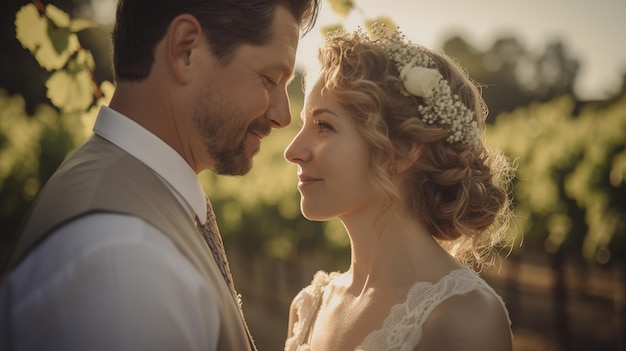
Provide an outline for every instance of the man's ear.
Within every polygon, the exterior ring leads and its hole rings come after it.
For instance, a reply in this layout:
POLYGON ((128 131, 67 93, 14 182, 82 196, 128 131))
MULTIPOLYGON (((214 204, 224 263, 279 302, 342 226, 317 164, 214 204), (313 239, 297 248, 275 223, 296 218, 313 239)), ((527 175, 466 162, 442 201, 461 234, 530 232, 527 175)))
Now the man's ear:
POLYGON ((199 49, 203 44, 204 38, 201 26, 198 21, 194 16, 187 14, 181 14, 173 19, 168 28, 166 35, 166 57, 170 68, 176 80, 182 83, 187 83, 194 77, 192 55, 193 50, 199 49))
POLYGON ((422 149, 422 144, 418 144, 412 143, 409 149, 405 150, 396 162, 395 168, 396 174, 401 174, 407 170, 418 160, 421 155, 422 149))

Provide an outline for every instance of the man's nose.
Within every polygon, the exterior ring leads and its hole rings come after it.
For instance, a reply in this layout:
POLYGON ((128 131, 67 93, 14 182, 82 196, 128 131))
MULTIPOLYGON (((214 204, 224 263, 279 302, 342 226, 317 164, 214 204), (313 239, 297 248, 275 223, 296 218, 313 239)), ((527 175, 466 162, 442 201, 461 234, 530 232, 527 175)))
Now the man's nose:
POLYGON ((291 120, 291 114, 290 103, 288 95, 286 89, 283 90, 277 89, 277 91, 273 94, 267 116, 271 123, 273 128, 282 128, 286 127, 290 124, 291 120))

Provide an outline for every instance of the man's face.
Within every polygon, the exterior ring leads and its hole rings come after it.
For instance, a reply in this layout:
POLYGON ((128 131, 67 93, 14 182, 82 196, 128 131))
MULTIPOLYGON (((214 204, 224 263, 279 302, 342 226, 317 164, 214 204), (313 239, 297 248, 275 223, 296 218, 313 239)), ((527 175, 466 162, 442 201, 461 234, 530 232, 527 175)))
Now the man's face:
POLYGON ((202 86, 195 95, 193 122, 198 129, 204 154, 209 156, 210 169, 219 174, 230 175, 242 175, 247 173, 252 165, 252 157, 259 151, 261 139, 270 133, 272 128, 281 128, 287 126, 291 120, 290 107, 286 89, 293 75, 299 32, 298 23, 288 10, 280 6, 276 10, 271 37, 266 44, 259 46, 244 44, 238 48, 226 65, 216 64, 211 67, 202 86))

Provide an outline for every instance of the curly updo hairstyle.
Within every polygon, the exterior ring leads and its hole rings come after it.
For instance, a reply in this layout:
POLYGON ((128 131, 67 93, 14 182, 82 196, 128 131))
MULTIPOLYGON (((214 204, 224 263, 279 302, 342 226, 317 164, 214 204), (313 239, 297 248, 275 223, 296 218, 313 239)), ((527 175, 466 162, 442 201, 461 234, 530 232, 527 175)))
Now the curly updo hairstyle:
MULTIPOLYGON (((446 142, 448 131, 422 122, 417 107, 425 103, 421 97, 402 95, 398 68, 382 48, 355 32, 331 34, 319 52, 320 75, 325 81, 325 87, 355 119, 360 132, 371 146, 371 175, 373 183, 386 198, 402 200, 410 213, 428 226, 431 233, 448 252, 464 263, 478 269, 493 262, 495 250, 511 244, 506 235, 511 214, 510 183, 514 171, 509 161, 501 152, 487 149, 482 140, 472 145, 446 142), (405 172, 401 190, 396 186, 392 179, 397 160, 404 158, 414 145, 421 148, 418 160, 405 172)), ((478 88, 455 62, 443 54, 421 48, 434 60, 438 70, 449 83, 453 94, 457 94, 467 107, 474 110, 475 120, 483 131, 487 110, 478 88)))

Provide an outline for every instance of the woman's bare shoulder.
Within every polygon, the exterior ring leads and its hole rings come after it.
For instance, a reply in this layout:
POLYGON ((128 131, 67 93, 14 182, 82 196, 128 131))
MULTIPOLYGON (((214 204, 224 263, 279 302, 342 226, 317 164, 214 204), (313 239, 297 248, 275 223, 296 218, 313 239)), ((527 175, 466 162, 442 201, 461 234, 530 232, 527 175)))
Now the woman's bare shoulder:
POLYGON ((457 295, 449 298, 439 304, 433 311, 424 325, 421 341, 416 350, 422 351, 433 350, 462 350, 466 351, 481 350, 507 351, 512 349, 512 341, 508 316, 499 298, 490 291, 483 289, 476 289, 464 295, 457 295))

